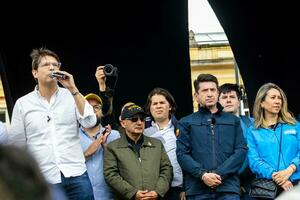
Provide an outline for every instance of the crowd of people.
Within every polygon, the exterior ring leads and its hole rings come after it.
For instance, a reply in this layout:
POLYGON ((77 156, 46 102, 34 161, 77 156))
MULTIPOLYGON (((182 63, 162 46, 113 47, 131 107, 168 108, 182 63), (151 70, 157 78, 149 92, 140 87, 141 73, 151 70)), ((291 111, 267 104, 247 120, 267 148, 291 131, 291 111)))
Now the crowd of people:
POLYGON ((178 120, 175 116, 177 105, 175 99, 167 89, 155 88, 149 93, 144 107, 128 101, 122 108, 119 118, 115 121, 112 92, 107 93, 106 76, 102 65, 97 68, 95 74, 99 88, 99 94, 91 93, 82 95, 76 85, 73 76, 61 68, 60 59, 56 53, 46 48, 32 50, 32 74, 37 83, 33 91, 18 99, 14 106, 10 127, 7 131, 4 124, 0 122, 0 192, 1 199, 32 199, 109 200, 113 199, 144 200, 195 200, 214 199, 218 200, 259 199, 253 195, 253 182, 262 179, 272 181, 277 188, 275 196, 279 195, 284 191, 291 191, 300 181, 300 125, 289 110, 286 95, 280 87, 273 83, 266 83, 259 88, 253 107, 253 118, 241 114, 240 107, 242 95, 238 85, 227 83, 220 86, 217 78, 211 74, 200 74, 194 81, 194 99, 198 102, 199 110, 178 120))

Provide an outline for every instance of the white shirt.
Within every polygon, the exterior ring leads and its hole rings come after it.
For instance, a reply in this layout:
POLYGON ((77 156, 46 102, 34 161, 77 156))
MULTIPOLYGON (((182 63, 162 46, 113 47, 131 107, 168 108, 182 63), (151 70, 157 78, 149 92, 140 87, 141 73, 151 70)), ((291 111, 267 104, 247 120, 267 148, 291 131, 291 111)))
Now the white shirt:
POLYGON ((162 142, 170 161, 173 168, 173 177, 171 185, 173 187, 182 186, 183 182, 183 176, 181 168, 177 160, 176 151, 176 141, 177 139, 174 132, 174 127, 171 121, 171 119, 168 124, 164 129, 160 130, 158 125, 156 123, 152 123, 152 126, 144 130, 144 135, 158 139, 162 142))
POLYGON ((11 123, 11 128, 8 135, 9 143, 19 146, 27 146, 29 150, 33 155, 37 161, 43 174, 50 183, 55 184, 61 182, 61 176, 60 172, 62 172, 65 177, 78 176, 82 175, 86 170, 85 161, 80 143, 79 135, 78 122, 84 127, 88 128, 94 126, 96 122, 96 117, 90 104, 86 100, 85 104, 83 117, 81 116, 77 109, 74 98, 68 90, 60 87, 52 96, 49 103, 36 89, 30 93, 18 99, 14 107, 11 123))

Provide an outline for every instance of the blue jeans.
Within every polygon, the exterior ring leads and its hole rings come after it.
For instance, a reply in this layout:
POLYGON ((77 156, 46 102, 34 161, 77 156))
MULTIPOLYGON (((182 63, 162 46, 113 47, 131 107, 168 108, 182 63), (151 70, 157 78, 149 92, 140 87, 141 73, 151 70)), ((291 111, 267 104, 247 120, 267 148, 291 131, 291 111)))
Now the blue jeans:
POLYGON ((61 172, 61 183, 57 185, 59 185, 62 186, 69 200, 94 200, 94 198, 92 186, 89 178, 87 172, 85 172, 85 173, 79 176, 73 177, 68 177, 66 178, 61 172))
POLYGON ((207 193, 199 195, 188 196, 187 199, 188 200, 240 200, 240 196, 238 194, 232 193, 221 193, 213 192, 211 193, 207 193))
POLYGON ((50 187, 51 196, 52 198, 50 199, 55 200, 67 200, 66 194, 65 193, 61 185, 62 184, 50 184, 49 189, 50 187))

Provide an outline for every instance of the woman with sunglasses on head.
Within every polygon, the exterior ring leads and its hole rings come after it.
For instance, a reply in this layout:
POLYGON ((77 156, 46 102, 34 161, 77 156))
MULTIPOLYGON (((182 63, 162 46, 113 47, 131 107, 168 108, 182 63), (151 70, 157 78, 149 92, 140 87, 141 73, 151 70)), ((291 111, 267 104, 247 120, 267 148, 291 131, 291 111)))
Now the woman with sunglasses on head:
POLYGON ((286 95, 280 87, 273 83, 266 83, 260 87, 257 93, 253 109, 254 123, 255 124, 248 129, 247 139, 249 148, 248 155, 251 171, 255 173, 257 178, 263 178, 273 180, 279 187, 277 195, 282 191, 288 191, 292 189, 294 185, 298 183, 300 179, 300 173, 299 168, 300 160, 299 156, 300 138, 300 126, 299 124, 288 110, 288 105, 286 95))

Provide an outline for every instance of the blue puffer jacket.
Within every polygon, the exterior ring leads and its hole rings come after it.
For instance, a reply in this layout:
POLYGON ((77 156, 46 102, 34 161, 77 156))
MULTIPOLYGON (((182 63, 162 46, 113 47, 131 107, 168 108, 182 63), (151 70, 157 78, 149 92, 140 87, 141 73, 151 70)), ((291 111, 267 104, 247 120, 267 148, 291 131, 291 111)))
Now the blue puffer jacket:
POLYGON ((280 155, 279 170, 286 169, 289 165, 293 163, 297 168, 297 170, 290 178, 291 181, 295 181, 300 180, 300 172, 299 168, 300 162, 300 124, 292 125, 279 123, 276 127, 275 130, 266 128, 259 128, 257 129, 252 126, 248 129, 247 137, 249 150, 248 155, 249 162, 251 170, 255 173, 257 177, 263 178, 272 179, 272 173, 277 171, 280 139, 280 135, 282 134, 281 154, 280 155))
POLYGON ((239 118, 231 114, 222 111, 222 107, 218 104, 218 112, 212 115, 208 109, 202 108, 197 112, 183 118, 179 121, 178 126, 180 131, 180 135, 177 141, 177 157, 184 174, 184 181, 187 196, 207 193, 212 191, 201 179, 204 172, 214 172, 222 177, 222 183, 213 191, 220 192, 230 192, 239 194, 240 190, 238 171, 242 165, 247 152, 247 148, 242 131, 239 118))

